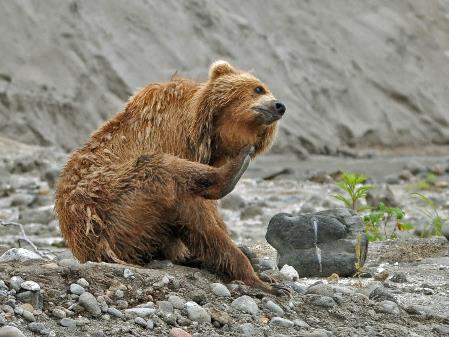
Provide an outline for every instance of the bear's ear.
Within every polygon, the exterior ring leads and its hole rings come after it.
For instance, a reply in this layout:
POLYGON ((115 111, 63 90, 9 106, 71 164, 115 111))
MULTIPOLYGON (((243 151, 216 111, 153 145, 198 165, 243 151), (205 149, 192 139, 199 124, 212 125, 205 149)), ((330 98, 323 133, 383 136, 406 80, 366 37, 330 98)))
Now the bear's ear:
POLYGON ((236 73, 236 71, 228 62, 221 60, 217 61, 216 61, 210 66, 209 73, 209 80, 213 80, 223 75, 236 73))

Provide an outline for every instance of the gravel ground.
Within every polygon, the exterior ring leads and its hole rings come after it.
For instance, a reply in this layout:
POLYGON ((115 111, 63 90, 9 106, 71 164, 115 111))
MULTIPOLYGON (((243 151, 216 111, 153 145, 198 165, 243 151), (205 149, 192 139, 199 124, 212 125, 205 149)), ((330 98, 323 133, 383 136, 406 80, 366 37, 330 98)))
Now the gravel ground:
MULTIPOLYGON (((44 260, 31 260, 29 255, 21 261, 0 262, 0 336, 205 336, 442 336, 449 333, 449 244, 444 237, 418 238, 410 232, 402 233, 400 240, 371 243, 362 278, 304 278, 292 280, 276 270, 265 271, 293 288, 292 298, 276 298, 238 283, 225 284, 209 271, 175 265, 168 261, 156 261, 145 268, 101 263, 78 264, 64 246, 52 210, 54 181, 64 157, 48 150, 19 146, 12 156, 2 155, 0 163, 0 219, 22 223, 28 238, 48 257, 44 260)), ((246 178, 241 181, 235 191, 221 202, 221 209, 235 240, 249 246, 267 269, 275 267, 276 252, 265 242, 264 236, 269 219, 278 212, 305 213, 341 206, 331 195, 337 192, 329 172, 314 172, 306 180, 246 178)), ((448 211, 447 167, 443 161, 439 167, 409 167, 410 174, 401 173, 387 178, 393 199, 407 211, 407 219, 418 227, 427 221, 422 212, 423 205, 409 195, 431 170, 439 174, 427 193, 434 201, 443 217, 448 211)), ((18 246, 33 251, 32 247, 20 238, 19 228, 15 226, 0 226, 0 254, 18 246)), ((378 184, 380 194, 385 188, 378 184)))

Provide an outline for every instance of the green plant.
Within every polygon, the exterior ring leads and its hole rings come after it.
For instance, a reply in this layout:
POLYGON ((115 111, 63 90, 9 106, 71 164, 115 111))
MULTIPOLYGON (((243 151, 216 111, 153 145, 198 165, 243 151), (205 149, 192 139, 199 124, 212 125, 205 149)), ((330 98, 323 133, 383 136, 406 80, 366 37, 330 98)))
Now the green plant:
POLYGON ((387 239, 397 239, 397 231, 405 231, 414 228, 411 224, 403 222, 406 213, 400 208, 396 207, 387 207, 381 202, 377 208, 364 216, 363 219, 365 224, 367 237, 369 241, 375 241, 387 239), (393 229, 389 231, 388 228, 391 223, 393 224, 393 229))
POLYGON ((361 234, 358 234, 356 238, 355 251, 355 264, 354 262, 356 272, 355 273, 353 277, 357 277, 357 283, 356 281, 355 286, 359 287, 363 287, 363 283, 361 279, 361 276, 364 271, 364 263, 363 258, 364 250, 362 246, 362 238, 361 234))
POLYGON ((412 193, 412 196, 422 201, 422 202, 431 209, 421 209, 422 213, 430 220, 430 224, 425 224, 424 228, 421 234, 421 237, 426 237, 431 235, 442 236, 442 232, 443 226, 449 219, 449 218, 445 218, 441 217, 434 202, 428 197, 420 193, 412 193))
POLYGON ((419 190, 430 190, 435 187, 435 185, 437 181, 437 177, 436 175, 432 173, 428 173, 422 180, 420 180, 415 184, 415 188, 419 190))
POLYGON ((364 208, 357 208, 357 202, 360 200, 366 198, 367 192, 374 187, 371 185, 364 184, 367 179, 367 177, 363 175, 354 174, 354 173, 345 172, 340 177, 341 181, 337 181, 336 184, 346 195, 340 194, 336 194, 332 196, 343 202, 347 207, 357 211, 362 211, 364 208))

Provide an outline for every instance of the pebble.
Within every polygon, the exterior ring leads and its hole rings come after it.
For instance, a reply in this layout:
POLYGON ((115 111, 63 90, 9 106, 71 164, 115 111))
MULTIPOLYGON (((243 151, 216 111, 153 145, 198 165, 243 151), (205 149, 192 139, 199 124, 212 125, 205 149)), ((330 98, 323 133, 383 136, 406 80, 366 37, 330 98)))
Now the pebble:
POLYGON ((168 300, 173 306, 176 309, 182 310, 184 308, 186 301, 182 298, 178 296, 174 295, 170 295, 168 298, 168 300))
POLYGON ((386 288, 380 287, 376 287, 369 295, 369 299, 371 299, 378 302, 381 301, 386 300, 394 302, 397 302, 396 298, 385 289, 386 288))
POLYGON ((219 297, 231 297, 231 294, 228 288, 222 284, 220 283, 212 283, 211 285, 211 289, 214 294, 219 297))
POLYGON ((249 337, 256 336, 256 334, 259 332, 255 329, 257 328, 251 323, 245 323, 239 326, 242 333, 245 337, 249 337))
POLYGON ((295 281, 299 279, 299 275, 295 268, 289 265, 286 264, 281 268, 280 273, 284 276, 289 280, 291 281, 295 281))
POLYGON ((189 298, 200 305, 206 304, 207 302, 207 298, 206 293, 204 290, 198 289, 196 290, 194 290, 188 293, 187 296, 189 298))
POLYGON ((21 283, 21 288, 27 290, 35 292, 40 290, 40 288, 39 284, 33 281, 25 281, 21 283))
POLYGON ((173 304, 171 302, 167 301, 159 301, 158 303, 158 307, 160 311, 166 314, 172 314, 174 310, 173 304))
POLYGON ((24 262, 34 260, 44 260, 41 256, 34 252, 23 248, 14 248, 7 250, 4 254, 0 256, 0 263, 19 262, 24 262))
POLYGON ((429 288, 423 288, 423 293, 426 295, 430 295, 434 294, 434 290, 433 290, 429 288))
POLYGON ((244 199, 238 194, 234 193, 235 194, 230 194, 220 200, 220 207, 226 209, 235 210, 239 210, 245 207, 246 203, 244 199))
POLYGON ((85 288, 89 287, 89 283, 86 279, 82 278, 81 278, 79 279, 78 279, 76 283, 82 287, 85 288))
POLYGON ((116 303, 117 307, 121 309, 127 309, 129 305, 127 301, 125 300, 120 300, 122 299, 116 301, 116 303))
POLYGON ((126 267, 123 271, 123 276, 126 280, 127 279, 134 275, 134 273, 130 270, 127 268, 126 267))
POLYGON ((146 328, 147 326, 147 322, 141 317, 136 317, 134 320, 134 321, 136 324, 146 328))
POLYGON ((258 314, 259 310, 257 305, 255 301, 250 297, 246 295, 242 295, 244 296, 239 297, 232 302, 231 305, 234 308, 245 313, 248 313, 254 315, 254 316, 258 314))
POLYGON ((18 328, 11 326, 5 326, 1 328, 0 329, 0 337, 25 337, 25 336, 18 328))
POLYGON ((80 268, 80 263, 74 259, 63 259, 58 262, 59 266, 68 268, 72 271, 78 271, 80 268))
POLYGON ((308 323, 307 324, 304 320, 298 319, 294 319, 296 320, 293 320, 294 325, 297 326, 301 328, 308 328, 310 327, 308 323))
POLYGON ((7 292, 8 288, 3 280, 0 279, 0 290, 6 290, 7 292))
POLYGON ((274 317, 270 322, 270 326, 277 326, 289 328, 294 326, 294 322, 293 322, 290 320, 284 318, 278 317, 274 317))
POLYGON ((59 307, 52 309, 51 313, 52 313, 53 316, 57 318, 62 319, 66 317, 66 311, 61 308, 57 308, 59 307))
POLYGON ((11 288, 12 288, 17 291, 19 291, 21 288, 21 284, 25 281, 19 276, 13 276, 12 278, 11 276, 9 283, 11 288))
POLYGON ((99 305, 97 301, 94 296, 90 293, 89 292, 85 292, 80 295, 79 300, 79 304, 83 307, 91 314, 94 316, 100 316, 101 314, 101 310, 99 305))
POLYGON ((111 307, 110 307, 107 309, 107 313, 115 317, 122 318, 124 317, 124 314, 119 310, 115 308, 111 307))
POLYGON ((31 322, 33 323, 28 324, 28 329, 33 332, 40 334, 42 331, 46 329, 44 325, 44 324, 36 322, 31 322))
POLYGON ((115 297, 120 299, 124 297, 124 293, 122 289, 117 289, 115 292, 115 297))
POLYGON ((322 283, 321 283, 310 286, 307 290, 306 293, 307 294, 314 294, 322 296, 332 297, 334 293, 334 289, 330 286, 326 284, 322 283))
POLYGON ((26 320, 30 322, 34 322, 36 320, 34 316, 30 311, 24 310, 23 309, 22 317, 26 320))
POLYGON ((213 322, 219 324, 217 325, 222 326, 230 323, 231 321, 231 319, 229 315, 225 312, 216 308, 212 307, 207 309, 209 314, 210 314, 213 322))
POLYGON ((329 308, 333 307, 337 304, 336 303, 332 297, 326 296, 320 296, 316 295, 311 298, 310 303, 315 304, 313 305, 329 308))
POLYGON ((199 322, 200 323, 207 322, 211 323, 211 317, 207 311, 199 305, 192 301, 190 301, 185 304, 185 307, 188 314, 188 318, 193 321, 199 322))
POLYGON ((76 327, 77 323, 74 319, 68 318, 62 318, 59 323, 60 323, 61 326, 65 327, 72 328, 76 327))
POLYGON ((192 335, 180 328, 173 328, 170 330, 169 337, 192 337, 192 335))
POLYGON ((400 312, 400 310, 397 304, 396 303, 391 301, 386 300, 378 303, 377 302, 376 311, 386 313, 398 315, 400 312))
POLYGON ((79 284, 73 283, 70 286, 70 291, 71 293, 76 295, 80 295, 85 292, 85 289, 81 286, 79 284))
POLYGON ((284 311, 279 305, 274 302, 270 300, 269 300, 265 303, 265 307, 271 312, 276 315, 280 317, 283 317, 284 315, 284 311))
POLYGON ((156 309, 152 308, 139 308, 135 307, 137 308, 133 308, 127 309, 125 310, 125 314, 129 314, 138 316, 144 318, 154 314, 156 311, 156 309))

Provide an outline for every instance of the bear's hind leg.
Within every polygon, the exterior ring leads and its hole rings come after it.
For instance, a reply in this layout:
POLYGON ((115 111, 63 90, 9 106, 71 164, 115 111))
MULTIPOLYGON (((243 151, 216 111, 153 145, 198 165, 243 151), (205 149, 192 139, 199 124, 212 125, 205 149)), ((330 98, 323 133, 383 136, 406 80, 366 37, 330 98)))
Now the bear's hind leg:
POLYGON ((267 292, 278 295, 290 294, 288 289, 274 284, 268 284, 264 282, 258 277, 246 255, 235 245, 224 228, 225 224, 218 224, 223 221, 216 216, 216 212, 214 208, 210 207, 197 207, 200 205, 204 206, 204 203, 198 203, 197 200, 190 200, 182 203, 179 208, 179 220, 182 227, 181 236, 191 254, 192 258, 200 261, 217 272, 224 275, 231 280, 239 280, 250 286, 255 287, 267 292))

